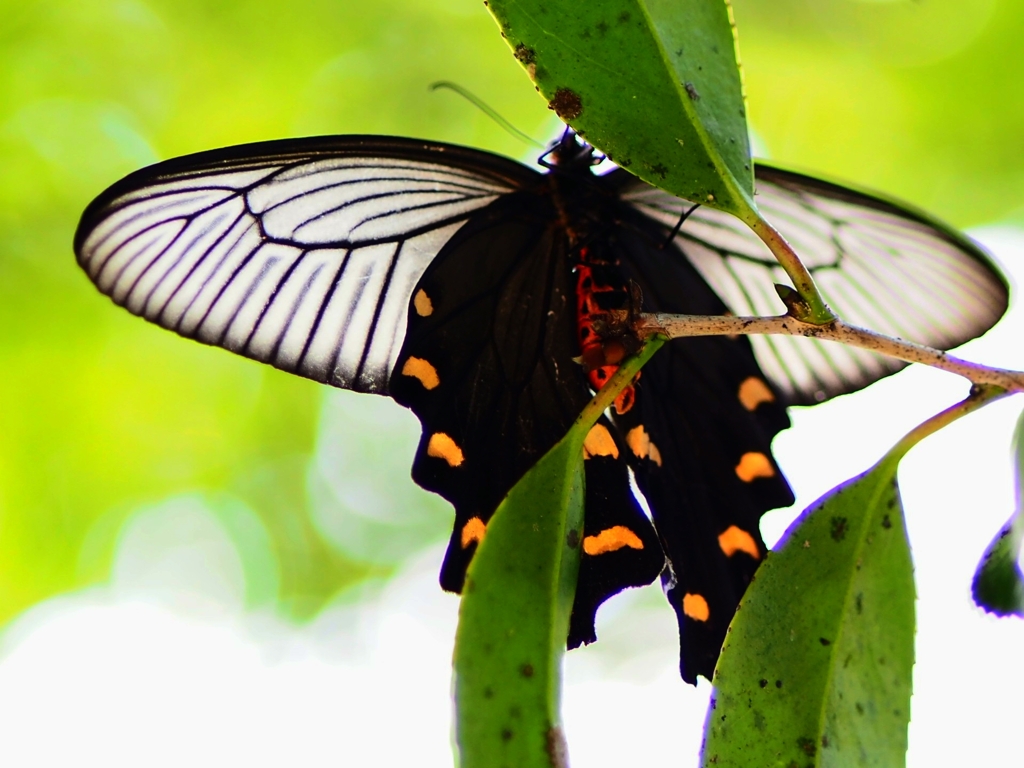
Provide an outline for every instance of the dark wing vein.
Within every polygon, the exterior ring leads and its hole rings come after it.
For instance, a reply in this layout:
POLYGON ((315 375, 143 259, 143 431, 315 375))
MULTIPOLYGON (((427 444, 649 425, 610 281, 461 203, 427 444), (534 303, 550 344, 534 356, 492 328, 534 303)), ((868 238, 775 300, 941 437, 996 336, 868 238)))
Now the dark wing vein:
MULTIPOLYGON (((756 169, 758 206, 801 255, 829 303, 846 322, 947 350, 983 333, 999 319, 1007 307, 1008 286, 989 256, 976 244, 940 222, 912 208, 795 173, 760 165, 756 169)), ((772 283, 789 281, 761 242, 738 219, 703 206, 689 216, 675 241, 735 315, 770 314, 783 310, 772 294, 772 283)), ((764 372, 783 390, 791 404, 809 404, 855 390, 904 366, 902 362, 831 342, 785 337, 754 337, 751 342, 764 372)), ((623 199, 671 231, 690 203, 617 172, 623 199)))
POLYGON ((504 195, 537 181, 538 174, 510 160, 464 148, 384 137, 323 137, 239 146, 176 159, 139 171, 110 188, 87 208, 76 234, 75 246, 80 264, 103 292, 134 313, 184 335, 326 383, 370 392, 384 392, 405 331, 407 310, 414 287, 431 260, 467 219, 504 195))

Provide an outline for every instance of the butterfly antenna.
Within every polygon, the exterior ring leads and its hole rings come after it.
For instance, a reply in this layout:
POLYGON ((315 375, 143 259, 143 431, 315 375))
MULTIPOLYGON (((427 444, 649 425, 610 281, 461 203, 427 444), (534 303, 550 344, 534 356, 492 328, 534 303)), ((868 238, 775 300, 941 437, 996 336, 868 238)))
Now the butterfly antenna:
POLYGON ((431 91, 442 89, 451 90, 468 101, 512 135, 540 149, 547 148, 524 132, 518 129, 491 107, 474 94, 455 83, 448 81, 436 81, 429 86, 431 91))
POLYGON ((663 250, 671 244, 680 231, 682 226, 686 220, 701 204, 696 203, 683 213, 665 241, 660 245, 660 250, 663 250))

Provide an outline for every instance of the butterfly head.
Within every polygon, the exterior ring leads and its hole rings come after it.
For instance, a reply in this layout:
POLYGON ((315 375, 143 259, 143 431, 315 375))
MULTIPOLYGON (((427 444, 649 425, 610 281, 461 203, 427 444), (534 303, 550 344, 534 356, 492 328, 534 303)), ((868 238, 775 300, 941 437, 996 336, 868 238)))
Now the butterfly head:
POLYGON ((595 165, 602 161, 603 157, 595 155, 595 148, 582 140, 575 131, 567 126, 561 137, 551 144, 550 148, 538 160, 539 164, 553 171, 570 172, 588 171, 595 165))

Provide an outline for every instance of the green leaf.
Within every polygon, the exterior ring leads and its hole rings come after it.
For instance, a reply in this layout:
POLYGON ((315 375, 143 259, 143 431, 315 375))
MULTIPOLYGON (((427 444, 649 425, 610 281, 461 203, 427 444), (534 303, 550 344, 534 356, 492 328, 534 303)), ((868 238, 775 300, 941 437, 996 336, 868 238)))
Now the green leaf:
POLYGON ((740 215, 753 210, 753 182, 743 97, 730 6, 719 0, 594 0, 585 3, 544 0, 491 0, 489 7, 518 60, 524 65, 551 110, 618 164, 649 182, 685 198, 740 215))
POLYGON ((914 589, 911 559, 895 475, 900 452, 890 454, 869 471, 839 486, 804 513, 788 532, 781 548, 770 553, 743 599, 726 640, 715 675, 713 700, 705 726, 704 766, 900 766, 906 752, 914 647, 914 589))
POLYGON ((455 647, 456 738, 462 768, 559 768, 567 764, 566 749, 560 725, 561 658, 564 652, 579 563, 584 500, 583 444, 586 434, 617 394, 664 341, 651 340, 638 356, 626 361, 562 439, 513 488, 492 516, 466 575, 455 647))
POLYGON ((1015 465, 1017 494, 1017 507, 1014 514, 988 547, 976 571, 972 585, 972 591, 975 603, 987 611, 1000 616, 1013 615, 1024 616, 1024 578, 1019 563, 1024 534, 1024 451, 1024 413, 1018 421, 1014 437, 1015 465))
POLYGON ((1024 526, 1020 508, 990 544, 976 572, 972 585, 972 593, 976 604, 987 611, 999 616, 1015 615, 1024 617, 1024 576, 1019 565, 1024 526))
POLYGON ((580 430, 574 430, 538 463, 509 494, 493 516, 467 574, 456 642, 456 696, 459 708, 458 735, 462 766, 557 766, 556 751, 565 747, 558 723, 558 669, 565 640, 579 562, 579 543, 582 533, 584 487, 580 430))
POLYGON ((705 724, 704 766, 864 766, 901 766, 905 761, 914 653, 915 595, 911 557, 896 479, 897 463, 919 441, 961 417, 1010 393, 992 385, 975 385, 966 399, 931 417, 908 433, 871 469, 839 486, 806 511, 787 531, 779 548, 769 553, 744 596, 729 629, 714 677, 715 688, 705 724))

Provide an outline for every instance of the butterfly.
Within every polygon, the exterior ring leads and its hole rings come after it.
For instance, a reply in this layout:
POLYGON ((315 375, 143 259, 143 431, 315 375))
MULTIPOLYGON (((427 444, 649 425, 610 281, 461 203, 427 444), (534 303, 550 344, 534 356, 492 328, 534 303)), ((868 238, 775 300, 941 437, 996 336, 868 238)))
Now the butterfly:
MULTIPOLYGON (((645 311, 696 314, 769 315, 781 309, 772 284, 787 279, 770 254, 741 222, 724 213, 681 200, 618 169, 598 175, 594 150, 569 131, 541 158, 542 172, 486 151, 404 138, 344 136, 281 140, 213 150, 166 161, 137 171, 104 191, 84 212, 73 243, 79 264, 102 292, 131 312, 179 334, 336 387, 390 396, 417 414, 423 428, 412 469, 416 483, 453 503, 456 519, 439 581, 456 593, 494 510, 516 481, 558 440, 629 349, 629 340, 608 332, 608 312, 637 304, 645 311)), ((612 594, 659 579, 679 622, 681 676, 690 683, 712 675, 728 624, 766 549, 757 525, 765 511, 793 503, 793 495, 771 453, 772 438, 789 424, 787 406, 813 404, 867 385, 904 365, 859 349, 794 337, 701 337, 668 341, 585 438, 585 513, 580 572, 567 643, 570 648, 596 640, 595 611, 612 594)), ((993 325, 1007 307, 1007 284, 977 245, 921 212, 814 178, 760 164, 756 166, 757 205, 802 256, 830 304, 849 322, 945 349, 979 335, 993 325)))

